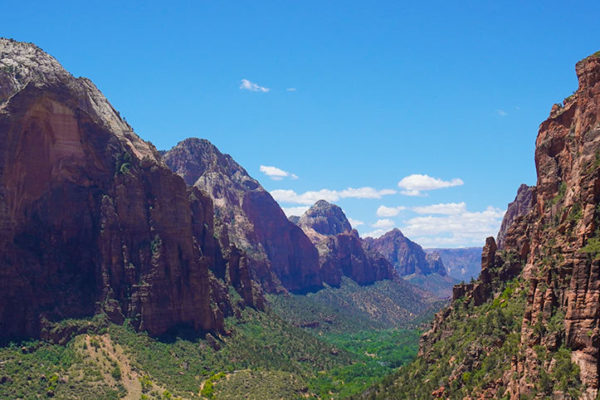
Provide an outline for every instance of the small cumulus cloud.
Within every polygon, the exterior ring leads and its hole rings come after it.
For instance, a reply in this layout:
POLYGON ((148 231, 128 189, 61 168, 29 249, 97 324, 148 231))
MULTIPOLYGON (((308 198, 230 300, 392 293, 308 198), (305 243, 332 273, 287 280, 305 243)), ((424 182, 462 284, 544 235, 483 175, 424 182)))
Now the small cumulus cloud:
MULTIPOLYGON (((482 246, 487 236, 495 236, 499 229, 505 211, 491 206, 482 211, 467 211, 466 206, 463 211, 445 215, 440 214, 436 215, 418 216, 407 220, 402 228, 407 237, 425 247, 449 247, 472 246, 482 246)), ((440 206, 437 211, 455 211, 463 206, 443 210, 440 206)))
POLYGON ((260 165, 260 171, 269 177, 274 180, 281 180, 288 177, 292 179, 298 179, 298 176, 296 175, 281 169, 273 166, 270 166, 260 165))
POLYGON ((395 222, 391 220, 386 218, 387 219, 380 219, 370 226, 375 230, 363 234, 362 236, 365 237, 378 238, 391 230, 396 226, 395 222))
POLYGON ((398 182, 398 186, 402 189, 401 193, 408 196, 420 196, 424 194, 421 192, 427 191, 463 185, 464 183, 461 179, 457 178, 447 181, 422 174, 413 174, 403 178, 403 179, 398 182))
POLYGON ((389 229, 393 228, 395 224, 394 221, 393 221, 389 219, 379 219, 371 226, 374 228, 385 229, 389 229))
POLYGON ((386 195, 396 194, 396 190, 387 189, 377 190, 371 187, 351 188, 351 187, 340 191, 327 189, 322 189, 318 191, 309 191, 299 194, 292 190, 284 190, 282 189, 274 190, 270 192, 274 199, 281 203, 286 203, 311 205, 320 200, 325 200, 329 202, 335 202, 341 199, 346 198, 379 199, 386 195))
POLYGON ((359 220, 356 220, 352 218, 349 217, 347 218, 353 228, 355 228, 359 226, 364 225, 364 222, 359 220))
POLYGON ((287 88, 286 91, 289 92, 296 92, 297 89, 292 87, 291 88, 287 88))
POLYGON ((425 206, 418 206, 411 209, 418 214, 436 214, 453 215, 460 214, 466 212, 466 204, 463 202, 459 203, 443 203, 425 206))
POLYGON ((309 208, 309 206, 300 206, 296 207, 282 207, 282 209, 287 217, 294 216, 302 216, 309 208))
POLYGON ((242 79, 241 81, 240 88, 242 90, 246 90, 256 92, 268 92, 271 90, 270 89, 259 85, 250 81, 246 79, 242 79))
POLYGON ((381 205, 377 210, 375 214, 379 217, 392 217, 396 216, 402 211, 406 209, 406 207, 402 206, 393 207, 389 207, 381 205))
POLYGON ((498 116, 502 117, 506 117, 508 114, 505 110, 501 109, 497 109, 496 112, 498 116))

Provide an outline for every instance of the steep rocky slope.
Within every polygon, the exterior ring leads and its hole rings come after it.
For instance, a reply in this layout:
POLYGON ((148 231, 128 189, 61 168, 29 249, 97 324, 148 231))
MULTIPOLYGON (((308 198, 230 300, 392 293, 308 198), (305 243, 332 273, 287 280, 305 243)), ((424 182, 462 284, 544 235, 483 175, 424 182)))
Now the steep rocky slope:
POLYGON ((347 277, 362 285, 386 279, 392 279, 396 276, 391 265, 381 254, 365 247, 357 231, 352 228, 341 208, 321 199, 303 214, 297 223, 315 245, 319 252, 320 272, 321 279, 329 285, 339 286, 343 275, 347 277))
POLYGON ((482 255, 482 273, 475 283, 456 286, 452 305, 437 315, 432 329, 423 336, 419 360, 383 385, 368 392, 371 397, 407 396, 411 398, 493 398, 597 398, 599 382, 600 316, 600 206, 600 51, 576 64, 579 88, 561 104, 553 105, 549 118, 540 125, 535 152, 537 183, 532 192, 532 207, 528 213, 515 218, 503 237, 503 248, 499 251, 493 238, 488 239, 482 255), (406 385, 416 379, 425 383, 417 388, 406 385))
POLYGON ((173 171, 182 176, 188 185, 198 188, 207 193, 213 200, 215 208, 216 231, 222 245, 227 248, 230 243, 242 251, 241 256, 243 264, 247 266, 254 279, 270 292, 277 291, 284 288, 293 292, 304 292, 318 289, 322 286, 319 276, 319 267, 317 251, 303 232, 293 223, 289 221, 279 206, 267 191, 228 155, 222 153, 207 140, 191 138, 181 142, 162 156, 166 163, 173 171))
POLYGON ((496 238, 497 242, 498 248, 502 249, 504 246, 504 242, 507 232, 507 231, 516 219, 520 217, 528 214, 533 206, 535 191, 535 187, 529 186, 522 184, 519 188, 515 200, 508 205, 507 210, 496 238))
POLYGON ((213 236, 213 207, 211 199, 196 189, 187 188, 184 181, 167 168, 152 145, 140 139, 89 80, 72 76, 53 58, 34 45, 0 38, 0 338, 44 335, 49 321, 75 317, 86 317, 103 311, 116 323, 128 318, 133 326, 158 335, 180 325, 187 325, 197 330, 219 330, 223 328, 223 317, 232 310, 224 283, 227 270, 240 289, 249 284, 235 259, 228 264, 213 236))

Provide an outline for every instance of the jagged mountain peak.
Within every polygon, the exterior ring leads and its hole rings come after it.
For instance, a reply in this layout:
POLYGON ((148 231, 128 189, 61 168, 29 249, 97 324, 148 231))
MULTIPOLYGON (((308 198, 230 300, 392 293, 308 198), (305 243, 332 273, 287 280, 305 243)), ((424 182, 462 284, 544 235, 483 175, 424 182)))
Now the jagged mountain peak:
POLYGON ((194 185, 198 179, 207 174, 216 173, 220 173, 225 174, 230 177, 233 184, 238 185, 244 190, 264 190, 256 180, 250 177, 246 170, 236 162, 233 159, 230 155, 222 153, 216 146, 206 139, 194 138, 187 138, 179 143, 170 150, 165 153, 164 160, 171 169, 182 177, 188 185, 194 185))

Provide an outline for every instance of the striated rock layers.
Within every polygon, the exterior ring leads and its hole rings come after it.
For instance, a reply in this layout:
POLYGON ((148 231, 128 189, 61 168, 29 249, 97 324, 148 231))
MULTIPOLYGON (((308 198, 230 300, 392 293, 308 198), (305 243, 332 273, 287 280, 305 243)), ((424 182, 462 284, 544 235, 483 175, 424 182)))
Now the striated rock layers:
POLYGON ((359 284, 363 285, 386 279, 392 279, 396 276, 390 263, 379 253, 366 247, 356 231, 351 226, 341 208, 326 201, 321 200, 316 203, 299 218, 298 224, 318 249, 319 254, 321 279, 328 284, 334 286, 340 286, 342 276, 347 276, 359 284))
POLYGON ((286 289, 293 292, 300 293, 315 290, 322 287, 319 275, 319 266, 317 250, 299 227, 289 221, 279 206, 267 191, 228 155, 222 153, 206 139, 185 139, 163 155, 166 164, 175 172, 184 178, 186 183, 207 193, 214 200, 216 231, 222 245, 227 249, 231 245, 242 251, 242 260, 249 270, 253 278, 270 292, 286 289))
POLYGON ((157 335, 182 324, 200 330, 223 330, 223 319, 231 310, 224 281, 229 281, 240 289, 250 284, 248 276, 234 259, 224 260, 213 230, 213 205, 211 199, 195 188, 188 188, 182 179, 170 171, 152 145, 140 139, 89 80, 72 76, 53 58, 34 45, 0 38, 0 338, 40 336, 47 321, 88 316, 104 311, 115 323, 128 318, 135 327, 157 335))

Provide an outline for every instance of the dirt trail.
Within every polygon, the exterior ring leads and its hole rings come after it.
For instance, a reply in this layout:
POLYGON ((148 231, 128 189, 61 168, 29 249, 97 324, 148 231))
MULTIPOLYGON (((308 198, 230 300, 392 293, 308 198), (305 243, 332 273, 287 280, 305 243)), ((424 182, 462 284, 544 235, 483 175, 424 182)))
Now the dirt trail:
MULTIPOLYGON (((145 374, 132 366, 128 358, 119 344, 113 343, 109 335, 105 334, 100 336, 96 335, 85 335, 84 340, 86 344, 86 348, 85 353, 99 366, 105 381, 116 385, 121 383, 128 393, 121 399, 126 400, 139 400, 143 394, 141 380, 145 374), (112 373, 115 369, 116 364, 120 370, 120 379, 116 378, 112 373)), ((149 391, 163 393, 165 389, 153 383, 149 391)))

